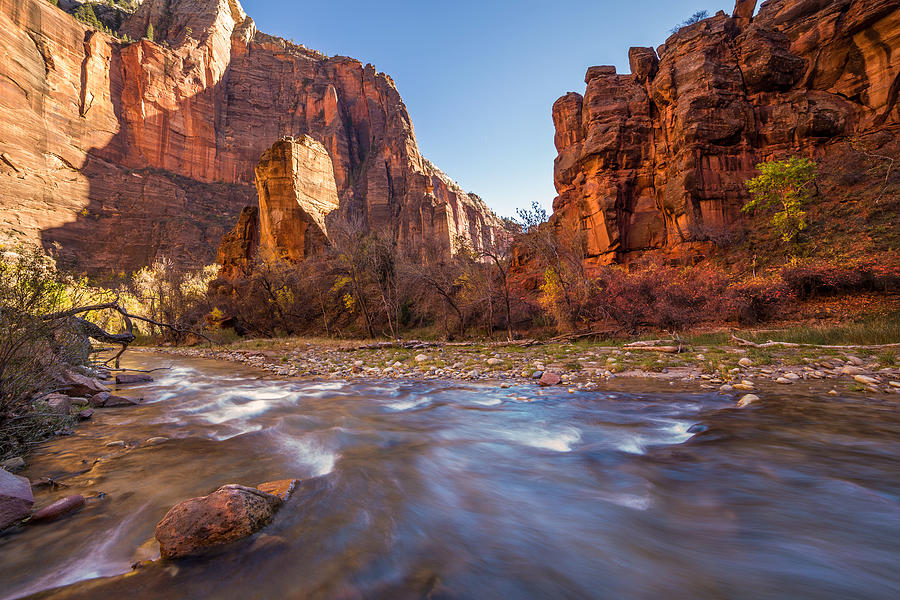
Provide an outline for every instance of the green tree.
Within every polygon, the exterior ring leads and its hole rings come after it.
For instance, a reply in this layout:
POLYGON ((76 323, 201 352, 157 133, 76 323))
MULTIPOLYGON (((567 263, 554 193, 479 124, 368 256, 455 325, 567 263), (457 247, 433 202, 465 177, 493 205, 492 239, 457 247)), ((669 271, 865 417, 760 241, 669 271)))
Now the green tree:
POLYGON ((147 29, 144 37, 148 40, 150 41, 154 41, 154 29, 152 23, 148 23, 147 29))
POLYGON ((96 15, 91 4, 85 3, 80 6, 75 10, 74 15, 77 19, 88 25, 98 29, 102 29, 102 25, 96 16, 96 15))
POLYGON ((772 225, 785 242, 792 242, 807 226, 805 206, 809 201, 812 193, 812 185, 817 175, 817 165, 814 161, 804 158, 793 157, 782 161, 771 161, 757 165, 760 175, 746 182, 747 188, 753 198, 742 207, 743 212, 750 212, 760 209, 776 209, 771 219, 772 225))

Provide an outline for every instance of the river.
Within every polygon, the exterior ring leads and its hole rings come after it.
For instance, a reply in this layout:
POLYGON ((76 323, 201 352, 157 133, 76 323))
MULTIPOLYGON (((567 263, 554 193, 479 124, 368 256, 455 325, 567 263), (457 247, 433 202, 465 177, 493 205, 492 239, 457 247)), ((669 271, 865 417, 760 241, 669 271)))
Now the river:
POLYGON ((148 400, 139 407, 101 409, 71 436, 46 442, 30 458, 25 477, 59 477, 65 489, 35 488, 36 507, 75 492, 91 497, 83 510, 53 523, 25 527, 0 537, 0 598, 39 597, 68 598, 439 598, 896 599, 900 595, 900 412, 894 398, 836 397, 799 385, 763 391, 761 401, 745 409, 734 409, 735 397, 647 382, 613 390, 574 393, 525 385, 506 390, 491 384, 377 381, 357 382, 280 380, 236 364, 130 351, 124 361, 131 368, 171 367, 154 373, 155 381, 123 392, 148 400), (170 506, 228 483, 252 484, 293 477, 308 479, 263 532, 208 556, 130 570, 134 562, 158 557, 152 530, 170 506), (165 443, 146 445, 146 438, 169 437, 165 443), (118 439, 135 447, 107 447, 118 439))

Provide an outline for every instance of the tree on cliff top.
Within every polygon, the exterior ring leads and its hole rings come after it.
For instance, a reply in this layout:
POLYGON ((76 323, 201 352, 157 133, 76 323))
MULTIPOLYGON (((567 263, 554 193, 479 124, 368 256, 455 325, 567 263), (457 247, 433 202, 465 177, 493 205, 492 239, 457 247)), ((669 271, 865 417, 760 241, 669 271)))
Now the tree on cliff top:
POLYGON ((673 34, 681 29, 688 26, 693 25, 709 17, 709 13, 705 10, 701 10, 696 12, 687 19, 679 24, 674 28, 669 31, 673 34))
POLYGON ((148 40, 150 41, 154 41, 154 29, 152 23, 148 23, 147 29, 144 37, 148 40))
POLYGON ((743 212, 751 212, 757 209, 779 209, 772 215, 771 224, 785 242, 791 242, 807 227, 805 206, 809 201, 812 191, 812 187, 817 175, 817 166, 814 161, 804 158, 793 157, 782 161, 771 161, 756 165, 761 174, 747 182, 747 188, 753 198, 742 207, 743 212))

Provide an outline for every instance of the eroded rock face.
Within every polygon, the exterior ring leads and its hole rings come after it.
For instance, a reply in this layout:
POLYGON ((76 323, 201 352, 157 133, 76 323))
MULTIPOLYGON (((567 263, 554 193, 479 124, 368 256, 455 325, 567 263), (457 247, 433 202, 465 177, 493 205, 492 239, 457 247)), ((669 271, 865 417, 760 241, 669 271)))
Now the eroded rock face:
POLYGON ((900 60, 900 0, 837 0, 830 2, 769 0, 753 18, 756 2, 738 0, 733 18, 722 13, 676 32, 655 52, 647 47, 629 50, 632 75, 617 75, 613 67, 592 67, 587 71, 585 96, 569 92, 552 107, 558 154, 555 164, 554 224, 584 234, 586 254, 593 263, 609 263, 656 250, 675 255, 703 252, 708 240, 739 225, 742 205, 748 200, 744 182, 755 174, 754 165, 760 161, 797 154, 818 159, 846 151, 848 139, 886 132, 895 137, 900 123, 900 60))
POLYGON ((324 146, 307 135, 298 139, 288 138, 279 141, 263 154, 256 168, 256 183, 259 199, 260 249, 266 255, 296 261, 312 255, 321 253, 328 244, 326 217, 340 207, 332 163, 324 146))
POLYGON ((279 496, 260 489, 233 484, 223 486, 211 494, 182 502, 171 509, 155 528, 155 536, 160 545, 162 558, 176 558, 190 555, 207 548, 224 544, 249 536, 268 524, 277 510, 289 495, 295 484, 284 482, 263 483, 260 488, 274 491, 279 496))
POLYGON ((406 250, 437 242, 448 248, 457 233, 468 237, 476 248, 492 242, 501 223, 477 196, 467 194, 420 155, 408 113, 391 78, 349 57, 329 57, 259 32, 236 0, 146 0, 120 31, 138 40, 152 22, 157 43, 144 40, 128 44, 92 30, 44 0, 0 0, 0 55, 14 58, 0 63, 0 229, 18 237, 62 244, 63 255, 94 271, 127 271, 148 263, 161 254, 190 264, 210 263, 218 243, 234 223, 243 207, 257 204, 254 171, 261 155, 281 137, 309 135, 328 150, 342 214, 363 228, 389 231, 406 250))

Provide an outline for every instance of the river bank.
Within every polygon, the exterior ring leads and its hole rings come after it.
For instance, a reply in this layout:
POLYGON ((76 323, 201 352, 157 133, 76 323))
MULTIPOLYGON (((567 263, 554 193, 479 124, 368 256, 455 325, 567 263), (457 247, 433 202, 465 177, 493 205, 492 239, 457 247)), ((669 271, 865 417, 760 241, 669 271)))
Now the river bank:
POLYGON ((558 375, 561 383, 572 391, 601 389, 614 380, 642 378, 723 391, 753 391, 758 383, 771 383, 785 386, 816 382, 830 385, 835 392, 858 392, 872 395, 900 393, 900 371, 896 346, 840 347, 818 346, 778 346, 758 347, 722 344, 670 346, 671 342, 637 345, 585 342, 510 344, 408 342, 385 344, 292 338, 248 340, 222 348, 155 348, 151 350, 183 356, 208 358, 245 364, 282 377, 331 380, 386 379, 425 381, 441 380, 479 382, 495 382, 502 386, 535 383, 546 373, 558 375))

